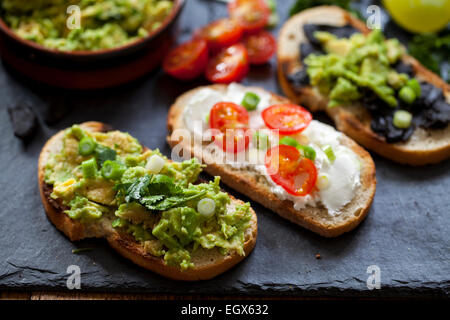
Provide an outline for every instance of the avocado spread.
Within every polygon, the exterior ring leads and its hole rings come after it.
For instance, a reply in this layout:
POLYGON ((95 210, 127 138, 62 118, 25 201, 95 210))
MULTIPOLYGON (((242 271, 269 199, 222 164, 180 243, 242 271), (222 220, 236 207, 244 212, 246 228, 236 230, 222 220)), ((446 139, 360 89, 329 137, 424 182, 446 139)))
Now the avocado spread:
POLYGON ((139 38, 160 27, 162 23, 171 11, 173 7, 173 2, 168 0, 38 0, 3 0, 1 4, 1 16, 10 28, 19 36, 25 39, 33 41, 48 48, 67 51, 107 49, 124 45, 139 38), (70 5, 77 5, 80 10, 79 28, 68 29, 67 24, 73 13, 66 13, 70 5))
POLYGON ((329 95, 330 99, 329 107, 350 103, 360 99, 365 90, 371 91, 393 108, 398 105, 397 92, 407 85, 409 78, 407 74, 398 74, 392 66, 400 59, 404 52, 402 45, 395 39, 386 40, 380 30, 374 30, 367 37, 358 33, 348 38, 339 39, 331 33, 319 31, 315 33, 315 37, 320 41, 327 55, 310 54, 305 60, 312 85, 317 86, 322 93, 329 95))
POLYGON ((380 30, 373 31, 367 35, 362 35, 357 29, 350 25, 338 26, 315 24, 305 24, 303 28, 304 34, 308 41, 303 42, 300 47, 300 62, 305 67, 286 76, 295 89, 301 91, 303 87, 312 85, 322 94, 329 98, 329 107, 354 105, 356 102, 367 110, 371 116, 371 130, 382 137, 389 143, 407 141, 418 126, 428 129, 439 129, 447 127, 450 120, 450 107, 442 89, 435 86, 429 82, 421 81, 415 78, 415 71, 411 64, 402 60, 404 49, 397 39, 385 39, 380 30))
POLYGON ((68 216, 83 223, 96 223, 103 219, 110 222, 117 231, 130 234, 151 255, 163 257, 167 264, 179 267, 184 270, 193 266, 190 255, 200 248, 207 249, 217 248, 223 255, 232 250, 244 256, 245 230, 249 228, 251 217, 249 204, 233 205, 228 194, 220 191, 218 176, 210 183, 193 184, 202 170, 202 165, 195 159, 187 160, 181 163, 168 161, 158 150, 146 150, 129 134, 116 131, 105 133, 87 131, 76 125, 65 131, 61 150, 51 155, 46 165, 45 182, 53 188, 51 198, 61 202, 68 216), (199 202, 205 199, 214 203, 214 214, 203 214, 199 202), (163 165, 158 168, 149 164, 156 159, 163 165))

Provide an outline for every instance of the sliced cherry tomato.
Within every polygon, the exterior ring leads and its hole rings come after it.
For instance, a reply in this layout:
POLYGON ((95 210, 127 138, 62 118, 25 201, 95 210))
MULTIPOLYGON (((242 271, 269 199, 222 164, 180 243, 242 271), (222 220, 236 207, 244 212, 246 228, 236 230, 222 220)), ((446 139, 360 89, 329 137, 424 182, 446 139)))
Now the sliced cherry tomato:
POLYGON ((225 151, 228 152, 232 152, 236 153, 247 149, 250 141, 250 137, 247 133, 248 128, 249 116, 247 110, 242 106, 229 102, 219 102, 213 106, 210 112, 210 128, 216 131, 213 135, 215 143, 225 151))
POLYGON ((297 105, 291 104, 282 104, 278 105, 274 105, 262 111, 262 117, 267 127, 271 129, 278 129, 280 134, 285 135, 289 135, 301 132, 308 126, 312 119, 311 113, 305 109, 297 105))
POLYGON ((243 32, 242 28, 236 21, 232 19, 225 18, 216 21, 204 27, 200 31, 196 36, 200 37, 206 40, 210 49, 215 50, 225 47, 229 46, 236 43, 241 39, 243 32))
POLYGON ((265 0, 232 0, 228 6, 229 13, 231 17, 237 20, 240 25, 241 25, 245 32, 252 33, 258 31, 262 29, 267 25, 271 12, 265 0))
POLYGON ((296 196, 307 196, 313 189, 317 180, 317 170, 314 164, 314 162, 309 159, 302 157, 298 149, 292 146, 284 145, 279 145, 268 150, 265 160, 265 164, 269 174, 273 181, 282 187, 289 193, 296 196))
POLYGON ((206 40, 202 39, 196 39, 188 42, 184 43, 170 51, 163 62, 163 68, 166 73, 178 79, 185 80, 190 80, 195 78, 204 72, 208 61, 208 49, 206 40))
POLYGON ((247 51, 243 44, 238 43, 223 49, 209 61, 206 70, 206 78, 210 81, 216 83, 229 83, 242 80, 248 72, 249 68, 249 64, 247 51))
POLYGON ((214 105, 210 112, 210 127, 216 129, 222 130, 228 129, 247 128, 249 120, 249 116, 248 112, 244 107, 231 102, 219 102, 214 105))
POLYGON ((250 64, 255 64, 255 65, 267 63, 276 51, 276 41, 274 37, 268 32, 264 30, 260 30, 258 33, 246 35, 243 39, 243 42, 248 52, 250 64))

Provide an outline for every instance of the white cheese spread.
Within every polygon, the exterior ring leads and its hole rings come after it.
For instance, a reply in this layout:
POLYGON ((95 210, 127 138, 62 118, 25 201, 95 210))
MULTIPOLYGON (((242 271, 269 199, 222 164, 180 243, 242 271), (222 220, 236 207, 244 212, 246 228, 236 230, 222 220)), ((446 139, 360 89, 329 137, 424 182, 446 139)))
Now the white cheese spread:
MULTIPOLYGON (((313 192, 305 196, 295 196, 286 192, 283 187, 275 183, 267 173, 264 163, 265 150, 258 150, 251 139, 248 149, 241 152, 247 152, 246 156, 240 158, 240 162, 225 162, 237 169, 247 169, 255 171, 264 176, 271 186, 271 190, 279 199, 292 201, 295 209, 300 210, 308 206, 316 206, 321 205, 327 209, 330 215, 338 215, 341 209, 353 199, 356 191, 360 184, 360 177, 361 165, 357 155, 349 148, 342 144, 343 135, 332 127, 318 121, 312 120, 308 127, 301 133, 291 136, 304 145, 308 145, 316 150, 316 157, 314 161, 318 174, 318 178, 321 182, 313 192), (327 145, 331 146, 336 158, 332 163, 321 148, 327 145)), ((250 91, 259 95, 260 101, 255 111, 249 111, 249 129, 262 129, 266 128, 260 112, 271 105, 271 95, 263 90, 255 88, 250 90, 238 84, 229 84, 227 91, 224 93, 208 88, 201 89, 189 99, 183 113, 183 117, 186 128, 194 134, 202 134, 198 130, 208 130, 208 116, 214 104, 224 101, 240 104, 246 92, 250 91), (201 122, 201 126, 195 125, 201 122)), ((270 136, 272 146, 278 144, 278 137, 270 136)), ((215 152, 224 152, 216 147, 215 152)))

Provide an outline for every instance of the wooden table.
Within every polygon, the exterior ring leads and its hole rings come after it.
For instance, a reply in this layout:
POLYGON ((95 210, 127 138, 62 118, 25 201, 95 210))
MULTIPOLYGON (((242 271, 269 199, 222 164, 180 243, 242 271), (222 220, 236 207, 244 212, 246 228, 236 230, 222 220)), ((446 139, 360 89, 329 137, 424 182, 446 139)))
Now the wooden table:
POLYGON ((216 296, 194 295, 183 296, 179 295, 155 294, 131 294, 109 293, 61 292, 45 292, 37 291, 29 292, 7 291, 0 291, 0 300, 79 300, 197 300, 201 299, 206 300, 280 300, 284 299, 293 300, 323 300, 320 298, 290 297, 267 297, 245 296, 216 296))

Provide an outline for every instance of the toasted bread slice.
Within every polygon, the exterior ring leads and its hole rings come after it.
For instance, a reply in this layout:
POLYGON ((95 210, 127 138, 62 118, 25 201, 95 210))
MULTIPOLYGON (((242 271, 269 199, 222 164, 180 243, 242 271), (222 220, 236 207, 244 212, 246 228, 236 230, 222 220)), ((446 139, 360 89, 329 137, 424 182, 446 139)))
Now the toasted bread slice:
MULTIPOLYGON (((388 143, 381 137, 372 131, 370 125, 371 117, 368 111, 360 105, 356 105, 332 108, 328 108, 328 99, 311 87, 307 87, 297 90, 289 83, 286 76, 301 69, 302 65, 300 59, 300 43, 307 41, 303 31, 303 25, 309 23, 325 24, 337 26, 351 25, 366 35, 370 31, 363 22, 339 7, 331 6, 321 6, 303 11, 293 16, 285 23, 280 32, 277 46, 278 72, 278 78, 282 89, 286 96, 297 103, 306 106, 313 112, 323 110, 333 119, 338 129, 345 133, 363 146, 385 157, 400 163, 415 165, 422 165, 430 163, 436 163, 450 157, 450 125, 443 129, 426 130, 422 128, 417 128, 411 138, 407 142, 388 143)), ((450 86, 435 74, 428 70, 415 59, 405 54, 403 61, 413 66, 417 79, 426 81, 442 89, 448 102, 450 98, 450 86)))
MULTIPOLYGON (((179 268, 166 265, 162 257, 156 257, 146 252, 141 244, 129 235, 110 226, 114 216, 105 215, 98 222, 85 224, 70 218, 63 212, 66 208, 58 201, 51 198, 52 186, 45 183, 44 178, 46 164, 50 154, 58 152, 62 146, 63 130, 48 140, 41 152, 38 165, 38 179, 41 198, 47 215, 50 221, 72 241, 93 237, 100 238, 106 238, 110 245, 123 256, 129 259, 138 265, 166 277, 178 280, 193 281, 210 279, 226 271, 245 258, 233 251, 223 256, 217 249, 199 249, 192 253, 191 257, 195 267, 184 271, 179 268)), ((245 233, 244 251, 246 256, 252 251, 256 243, 257 233, 257 220, 255 212, 251 208, 252 216, 251 225, 245 233)), ((105 132, 112 129, 100 122, 87 122, 80 125, 83 129, 95 132, 105 132)), ((243 202, 232 197, 231 206, 243 202)))
MULTIPOLYGON (((212 163, 211 159, 206 159, 206 155, 195 154, 193 145, 183 145, 183 150, 187 150, 194 156, 202 160, 208 164, 205 171, 212 175, 221 176, 223 182, 234 189, 275 212, 281 216, 316 233, 326 237, 336 237, 355 228, 367 215, 375 193, 376 186, 375 167, 371 155, 350 139, 344 135, 344 144, 353 150, 360 159, 362 169, 360 179, 361 185, 356 192, 354 199, 343 208, 341 214, 334 216, 329 215, 327 209, 320 207, 313 207, 309 206, 301 210, 294 209, 292 201, 286 200, 281 200, 271 191, 269 182, 256 171, 235 168, 230 165, 212 163)), ((180 96, 171 107, 168 116, 168 126, 169 134, 167 138, 168 143, 173 147, 179 143, 186 143, 175 138, 172 134, 176 129, 185 129, 182 112, 193 94, 205 87, 201 87, 187 92, 180 96)), ((271 93, 271 104, 290 102, 286 99, 271 93)), ((227 89, 227 85, 212 85, 208 87, 224 93, 227 89)), ((257 92, 261 88, 248 88, 257 92)))

